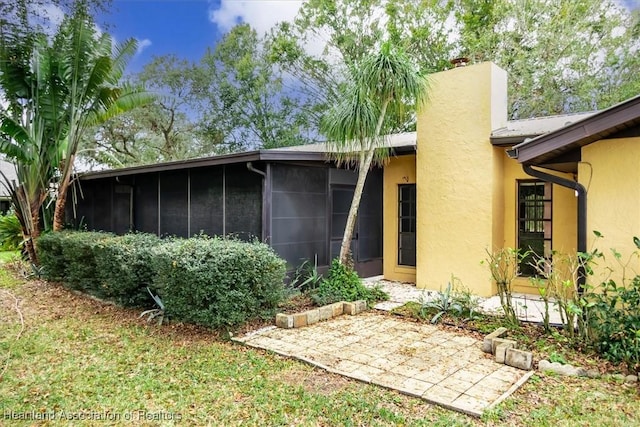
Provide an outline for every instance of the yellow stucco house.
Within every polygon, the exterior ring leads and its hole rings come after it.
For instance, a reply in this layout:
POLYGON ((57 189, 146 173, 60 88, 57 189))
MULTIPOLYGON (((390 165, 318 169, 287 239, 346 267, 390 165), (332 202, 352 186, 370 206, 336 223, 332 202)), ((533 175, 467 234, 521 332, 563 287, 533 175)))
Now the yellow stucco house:
MULTIPOLYGON (((606 237, 597 243, 604 252, 613 247, 626 254, 633 250, 632 237, 640 234, 640 96, 603 111, 514 121, 507 120, 507 72, 488 62, 439 72, 430 77, 430 100, 418 111, 417 132, 392 135, 386 140, 394 155, 386 166, 371 170, 364 191, 352 251, 356 268, 363 277, 383 274, 386 279, 415 283, 418 288, 443 290, 453 275, 474 293, 485 297, 496 293, 487 266, 482 264, 487 250, 509 247, 534 248, 539 255, 590 249, 592 230, 598 230, 606 237)), ((306 260, 325 272, 339 250, 357 175, 327 160, 325 143, 293 147, 253 151, 87 173, 80 177, 84 196, 67 217, 94 229, 123 233, 132 230, 163 235, 189 236, 199 232, 215 235, 255 236, 270 244, 292 270, 306 260)), ((538 293, 529 283, 526 262, 514 290, 529 293, 538 293)))
MULTIPOLYGON (((454 275, 475 294, 487 296, 497 293, 486 265, 482 265, 487 249, 506 247, 531 247, 549 256, 552 251, 567 252, 583 251, 592 245, 592 230, 598 230, 606 237, 597 243, 602 249, 613 247, 628 254, 633 248, 632 237, 640 234, 640 97, 636 97, 603 111, 518 121, 507 121, 507 74, 491 62, 453 69, 432 75, 430 99, 418 114, 415 152, 392 158, 384 170, 383 193, 383 276, 388 279, 415 283, 418 288, 442 290, 454 275)), ((516 292, 537 293, 536 289, 530 286, 525 264, 522 277, 517 279, 516 292)))

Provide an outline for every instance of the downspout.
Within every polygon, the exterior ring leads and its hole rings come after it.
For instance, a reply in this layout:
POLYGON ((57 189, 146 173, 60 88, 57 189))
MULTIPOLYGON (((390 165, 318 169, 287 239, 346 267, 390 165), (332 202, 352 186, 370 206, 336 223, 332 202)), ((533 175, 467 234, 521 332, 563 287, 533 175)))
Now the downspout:
MULTIPOLYGON (((535 169, 531 165, 523 164, 522 166, 525 173, 531 176, 547 182, 559 185, 563 187, 575 190, 578 196, 577 219, 577 249, 579 253, 586 253, 587 249, 587 192, 584 186, 577 182, 535 169)), ((578 269, 578 293, 583 294, 586 278, 584 266, 580 265, 578 269)))
POLYGON ((264 178, 266 178, 266 173, 262 171, 255 168, 252 164, 252 162, 247 162, 247 169, 258 174, 259 174, 264 178))

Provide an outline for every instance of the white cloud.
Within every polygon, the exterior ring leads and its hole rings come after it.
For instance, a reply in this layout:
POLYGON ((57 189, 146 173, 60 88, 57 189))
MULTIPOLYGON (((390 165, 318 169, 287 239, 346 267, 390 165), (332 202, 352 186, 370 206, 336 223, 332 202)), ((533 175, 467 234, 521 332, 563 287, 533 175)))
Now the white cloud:
POLYGON ((138 55, 143 52, 146 48, 152 45, 152 41, 146 38, 141 40, 139 38, 137 41, 137 48, 136 55, 138 55))
POLYGON ((284 21, 293 21, 304 0, 222 0, 218 7, 211 7, 209 10, 209 20, 213 23, 217 25, 219 30, 224 33, 228 32, 231 28, 240 23, 248 23, 259 33, 265 33, 273 27, 276 23, 284 21))
POLYGON ((56 33, 65 16, 64 11, 59 7, 50 3, 45 4, 40 4, 36 6, 31 6, 29 12, 29 21, 33 24, 40 25, 47 36, 51 36, 56 33))

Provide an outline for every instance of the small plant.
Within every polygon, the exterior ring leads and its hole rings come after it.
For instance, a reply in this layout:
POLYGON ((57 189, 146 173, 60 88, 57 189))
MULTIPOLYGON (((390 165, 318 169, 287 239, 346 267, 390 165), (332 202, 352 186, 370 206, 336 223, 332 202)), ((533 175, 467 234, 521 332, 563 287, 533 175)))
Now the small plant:
POLYGON ((559 363, 563 365, 569 364, 563 355, 556 352, 552 352, 549 356, 549 360, 550 362, 559 363))
POLYGON ((346 301, 367 300, 368 303, 388 299, 388 295, 379 288, 369 289, 363 285, 357 273, 349 266, 342 265, 337 258, 332 261, 331 267, 326 278, 322 280, 316 291, 311 296, 314 302, 318 305, 324 305, 340 301, 346 301))
POLYGON ((549 310, 550 306, 550 292, 548 284, 549 282, 537 276, 535 276, 530 278, 530 283, 536 287, 544 305, 544 312, 542 312, 543 326, 545 333, 549 333, 551 329, 550 328, 550 314, 549 310))
POLYGON ((24 243, 24 239, 21 226, 17 216, 14 213, 10 212, 5 215, 0 215, 0 249, 5 251, 14 250, 22 250, 24 243))
POLYGON ((463 285, 460 279, 452 276, 452 282, 454 286, 453 298, 454 302, 462 307, 462 314, 467 318, 464 320, 473 320, 478 318, 479 298, 471 293, 469 289, 463 285))
POLYGON ((432 324, 437 323, 444 314, 450 314, 460 316, 466 316, 465 321, 477 318, 478 298, 471 294, 468 288, 464 287, 458 278, 452 276, 450 281, 444 291, 441 290, 437 292, 435 298, 426 301, 423 294, 420 298, 420 317, 425 318, 428 312, 437 312, 431 319, 432 324))
POLYGON ((165 307, 161 299, 158 295, 154 295, 147 286, 147 290, 149 294, 154 301, 158 308, 151 309, 143 311, 140 315, 139 318, 147 317, 147 322, 152 322, 150 321, 156 320, 159 327, 163 323, 165 315, 165 307))
POLYGON ((317 267, 317 254, 314 259, 314 265, 310 264, 309 260, 305 260, 296 270, 294 277, 290 284, 291 288, 301 292, 309 291, 317 288, 322 280, 323 275, 319 273, 317 267))
MULTIPOLYGON (((545 305, 545 313, 543 313, 543 321, 546 332, 550 332, 549 319, 549 309, 552 299, 555 301, 565 333, 572 340, 581 340, 588 345, 592 337, 589 325, 590 308, 595 304, 588 298, 592 291, 587 285, 584 289, 580 289, 580 281, 593 274, 592 264, 602 255, 596 248, 588 252, 573 254, 563 254, 553 251, 551 257, 547 258, 535 256, 532 264, 538 277, 532 278, 532 282, 536 285, 545 305)), ((601 237, 601 233, 595 232, 596 237, 601 237)))
POLYGON ((513 326, 519 325, 519 320, 513 305, 512 298, 512 282, 518 275, 518 265, 530 255, 530 251, 522 251, 518 249, 508 248, 502 248, 491 252, 487 250, 488 257, 483 262, 487 263, 493 280, 496 284, 499 297, 506 321, 513 326))
POLYGON ((454 301, 452 295, 453 290, 450 282, 444 291, 438 291, 434 299, 422 303, 421 316, 425 317, 428 310, 434 309, 438 312, 431 318, 430 322, 433 324, 437 323, 441 317, 445 314, 452 312, 460 314, 462 313, 462 306, 455 302, 454 301))

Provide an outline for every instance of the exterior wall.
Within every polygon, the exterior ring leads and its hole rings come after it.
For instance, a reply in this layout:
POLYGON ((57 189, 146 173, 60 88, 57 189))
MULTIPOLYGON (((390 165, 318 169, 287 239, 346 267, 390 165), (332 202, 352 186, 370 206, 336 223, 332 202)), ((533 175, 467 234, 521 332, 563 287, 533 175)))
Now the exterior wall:
POLYGON ((404 155, 406 156, 395 157, 391 159, 384 169, 383 198, 383 216, 384 220, 383 231, 383 274, 385 279, 398 281, 415 283, 416 279, 416 268, 407 266, 398 265, 398 232, 399 228, 398 219, 399 215, 398 190, 398 185, 403 184, 412 184, 416 183, 416 155, 404 155))
MULTIPOLYGON (((552 191, 552 250, 564 253, 576 252, 577 244, 577 198, 573 190, 553 184, 552 191)), ((517 237, 517 208, 517 180, 523 179, 535 179, 524 172, 521 165, 515 160, 509 159, 504 153, 504 218, 503 222, 504 228, 504 242, 502 246, 514 248, 518 246, 517 237)), ((514 291, 538 295, 537 287, 531 286, 528 278, 523 277, 514 279, 514 291)), ((556 174, 565 178, 572 179, 570 174, 556 174)))
MULTIPOLYGON (((606 255, 605 261, 600 260, 595 268, 595 275, 593 282, 598 283, 609 275, 606 267, 611 267, 614 272, 611 278, 620 284, 621 276, 621 267, 611 255, 610 249, 613 248, 622 254, 622 260, 626 261, 629 255, 637 249, 633 242, 633 237, 640 235, 640 137, 598 141, 582 148, 582 160, 579 166, 579 180, 587 189, 587 250, 595 246, 606 255), (593 230, 599 231, 605 237, 598 239, 594 238, 593 230)), ((635 272, 640 271, 640 261, 635 257, 629 267, 635 272)))
POLYGON ((502 246, 504 239, 504 229, 501 225, 504 214, 504 193, 502 165, 504 161, 504 150, 492 146, 489 139, 492 130, 506 126, 507 112, 506 72, 490 62, 466 67, 454 69, 432 75, 430 99, 418 114, 417 134, 418 140, 416 169, 417 197, 417 288, 443 289, 454 275, 475 294, 486 296, 496 293, 487 268, 479 263, 486 257, 485 248, 502 246))

